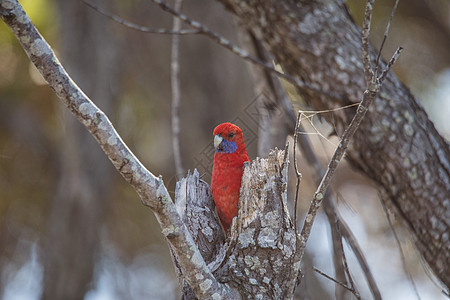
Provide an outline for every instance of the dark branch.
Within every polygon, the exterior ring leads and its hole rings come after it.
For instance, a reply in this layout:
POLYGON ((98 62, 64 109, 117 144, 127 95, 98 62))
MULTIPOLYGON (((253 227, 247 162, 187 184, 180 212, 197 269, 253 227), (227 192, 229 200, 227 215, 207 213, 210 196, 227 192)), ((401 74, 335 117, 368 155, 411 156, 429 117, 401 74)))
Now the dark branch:
POLYGON ((151 0, 157 4, 165 11, 179 18, 187 24, 198 30, 200 34, 204 35, 240 57, 254 64, 258 65, 284 79, 296 86, 322 94, 335 99, 343 99, 342 95, 338 95, 324 91, 307 83, 300 79, 279 71, 274 68, 273 65, 262 61, 252 56, 244 50, 234 45, 227 39, 214 32, 199 22, 191 19, 190 18, 174 9, 163 0, 151 0))
POLYGON ((112 14, 93 3, 87 0, 82 0, 84 3, 96 11, 114 21, 131 29, 146 33, 159 34, 182 35, 194 34, 198 34, 199 32, 198 30, 186 29, 173 30, 162 28, 153 28, 142 26, 132 22, 130 22, 116 15, 112 14))
POLYGON ((313 270, 319 274, 332 281, 346 289, 353 293, 353 292, 352 288, 341 282, 328 275, 325 273, 314 267, 313 266, 313 270))
POLYGON ((379 49, 375 65, 375 73, 377 77, 378 71, 379 63, 381 55, 385 42, 387 39, 389 32, 390 26, 392 22, 393 18, 394 15, 399 2, 399 0, 396 0, 396 1, 392 10, 391 13, 389 20, 386 27, 382 42, 379 49))

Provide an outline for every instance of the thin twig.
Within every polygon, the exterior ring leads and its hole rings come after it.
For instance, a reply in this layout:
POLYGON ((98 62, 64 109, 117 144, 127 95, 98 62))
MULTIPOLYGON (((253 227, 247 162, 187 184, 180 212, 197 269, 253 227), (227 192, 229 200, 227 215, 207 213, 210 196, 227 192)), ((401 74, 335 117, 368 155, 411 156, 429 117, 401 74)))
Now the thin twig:
POLYGON ((380 194, 380 198, 382 203, 383 210, 386 216, 389 225, 396 241, 399 251, 401 258, 403 269, 409 280, 418 299, 420 300, 421 298, 414 280, 412 276, 407 267, 406 258, 399 238, 393 224, 392 223, 391 217, 387 208, 385 201, 385 195, 380 194))
POLYGON ((293 153, 294 167, 297 180, 296 185, 296 190, 294 206, 294 222, 295 232, 297 232, 297 211, 298 195, 300 183, 302 175, 301 174, 298 170, 296 155, 297 142, 298 132, 300 124, 300 121, 301 111, 298 111, 298 112, 295 129, 294 134, 294 146, 293 153))
MULTIPOLYGON (((343 237, 341 233, 338 229, 338 223, 336 213, 331 209, 336 208, 329 205, 330 198, 333 198, 331 188, 326 191, 323 207, 326 214, 331 233, 331 238, 333 255, 332 255, 335 272, 335 278, 339 281, 343 282, 347 284, 347 279, 345 269, 343 262, 343 247, 341 247, 343 237)), ((335 288, 335 296, 336 300, 342 300, 347 298, 345 290, 344 292, 340 286, 336 285, 335 288)))
MULTIPOLYGON (((305 157, 305 161, 315 169, 315 176, 314 180, 319 184, 320 180, 324 173, 324 171, 317 158, 313 150, 308 137, 302 134, 304 131, 301 121, 301 116, 305 113, 317 114, 335 111, 358 105, 358 103, 331 110, 321 111, 300 111, 297 120, 290 102, 284 90, 281 85, 280 79, 265 69, 267 76, 268 87, 272 90, 276 100, 277 105, 281 105, 281 111, 286 115, 287 119, 285 124, 290 132, 294 131, 294 163, 295 173, 301 175, 298 170, 297 157, 296 152, 298 143, 303 151, 305 157)), ((337 254, 334 259, 336 272, 342 265, 342 275, 345 281, 345 272, 341 253, 340 249, 342 244, 341 238, 345 237, 348 243, 353 251, 367 279, 369 287, 375 300, 380 300, 381 296, 375 281, 356 239, 351 231, 346 224, 340 217, 335 206, 332 194, 328 191, 325 199, 324 206, 332 231, 336 237, 336 241, 333 237, 333 246, 337 254)), ((266 55, 265 49, 252 33, 249 33, 257 50, 258 56, 267 62, 271 61, 266 55)), ((298 226, 297 217, 298 193, 299 183, 297 183, 296 199, 294 203, 294 224, 296 231, 298 226)))
MULTIPOLYGON (((352 292, 357 299, 360 300, 361 298, 359 293, 355 285, 349 269, 345 253, 343 246, 342 239, 340 239, 339 242, 340 252, 341 250, 343 260, 344 268, 345 272, 346 272, 349 283, 351 287, 352 292)), ((336 225, 336 226, 339 233, 340 233, 340 227, 338 222, 336 225)))
POLYGON ((375 65, 375 76, 379 76, 376 74, 378 74, 379 62, 384 45, 389 33, 390 26, 397 7, 399 2, 399 0, 396 0, 396 1, 392 10, 391 13, 389 20, 386 27, 382 42, 379 49, 375 65))
MULTIPOLYGON (((184 172, 181 156, 180 143, 179 137, 180 135, 180 121, 179 117, 180 95, 179 72, 179 35, 172 35, 172 46, 171 69, 171 77, 172 99, 172 106, 171 110, 172 120, 172 145, 173 149, 176 172, 177 176, 182 176, 184 172)), ((174 17, 172 30, 175 32, 179 31, 181 27, 181 21, 178 17, 174 17)), ((182 6, 183 0, 176 0, 174 5, 176 10, 180 11, 182 6)))
MULTIPOLYGON (((304 222, 301 234, 304 242, 302 246, 304 248, 309 238, 314 221, 324 197, 324 194, 330 183, 332 177, 339 163, 343 157, 350 141, 360 124, 368 110, 369 107, 375 98, 381 86, 380 78, 375 78, 373 70, 371 66, 368 49, 369 49, 369 43, 370 23, 373 10, 373 4, 374 0, 368 0, 367 2, 363 27, 363 32, 362 36, 364 68, 368 87, 364 93, 363 98, 350 124, 344 132, 341 139, 340 143, 335 151, 326 171, 315 193, 308 212, 304 222)), ((391 61, 394 62, 400 52, 398 50, 391 61)), ((384 71, 383 69, 383 74, 388 73, 390 66, 388 65, 384 71)))
POLYGON ((313 270, 326 278, 332 281, 346 289, 353 293, 353 292, 352 288, 341 282, 340 282, 332 277, 326 274, 314 267, 313 266, 313 270))
POLYGON ((387 74, 391 68, 398 58, 400 54, 403 49, 402 47, 398 47, 397 49, 388 63, 386 67, 383 71, 381 75, 379 76, 378 80, 380 84, 383 82, 387 75, 387 74))
POLYGON ((355 237, 351 231, 346 223, 341 220, 339 228, 342 235, 345 239, 355 255, 359 263, 361 268, 365 275, 370 289, 374 299, 378 300, 382 300, 381 294, 363 253, 355 237))
POLYGON ((311 127, 313 128, 314 132, 302 132, 303 135, 317 135, 330 144, 335 147, 337 147, 337 145, 335 144, 329 139, 323 135, 319 129, 315 126, 313 120, 311 119, 315 116, 313 115, 309 115, 311 116, 306 116, 306 119, 311 127))
POLYGON ((315 115, 318 114, 328 113, 340 111, 354 106, 358 106, 360 104, 358 103, 355 103, 347 105, 332 109, 322 110, 300 110, 301 113, 306 115, 307 114, 315 115))
POLYGON ((217 43, 245 60, 260 66, 272 72, 278 76, 288 81, 298 87, 319 93, 334 99, 343 100, 345 96, 324 91, 298 78, 296 78, 286 73, 281 72, 275 69, 273 65, 262 61, 252 56, 246 51, 234 45, 228 40, 197 21, 193 20, 185 15, 174 9, 163 0, 151 0, 162 8, 165 11, 181 19, 181 20, 195 29, 199 30, 199 34, 204 35, 217 43))
POLYGON ((374 91, 370 91, 366 90, 364 93, 363 98, 350 124, 345 131, 339 144, 335 152, 334 153, 322 180, 315 193, 302 229, 301 235, 306 243, 308 239, 318 210, 323 200, 324 194, 330 183, 332 177, 339 163, 343 157, 350 141, 356 131, 374 99, 378 90, 374 91))
MULTIPOLYGON (((286 120, 285 125, 290 133, 293 131, 295 126, 296 116, 291 103, 283 87, 279 77, 268 69, 262 69, 265 71, 267 84, 269 88, 272 92, 276 100, 275 103, 280 110, 286 115, 286 120)), ((251 30, 247 30, 249 36, 253 44, 258 58, 259 58, 266 63, 273 65, 274 60, 275 60, 273 56, 251 30)))
POLYGON ((157 0, 152 0, 164 10, 179 18, 186 23, 196 29, 193 30, 181 29, 177 31, 161 28, 151 28, 135 24, 108 12, 95 4, 87 0, 82 0, 84 3, 105 16, 129 28, 147 33, 158 34, 171 34, 176 35, 201 34, 206 36, 245 60, 257 65, 261 66, 298 87, 313 91, 338 100, 345 98, 341 95, 324 91, 317 88, 303 81, 288 74, 276 70, 271 64, 263 62, 252 56, 240 48, 234 45, 225 38, 219 35, 200 23, 187 17, 171 7, 163 1, 157 0))
POLYGON ((95 4, 90 1, 86 0, 81 1, 96 11, 112 20, 129 28, 135 30, 140 31, 146 33, 158 34, 181 35, 198 34, 200 30, 186 29, 173 30, 162 28, 153 28, 142 26, 132 22, 130 22, 116 15, 112 14, 95 4))
POLYGON ((363 53, 364 71, 367 86, 370 85, 371 81, 375 79, 374 74, 371 67, 370 60, 370 51, 369 53, 370 45, 369 39, 370 33, 370 27, 373 9, 373 5, 375 0, 367 0, 366 5, 364 19, 362 31, 362 49, 363 53))
MULTIPOLYGON (((324 209, 330 224, 330 226, 339 227, 339 232, 351 248, 366 278, 372 294, 375 300, 381 300, 381 294, 360 246, 357 240, 348 226, 338 212, 333 195, 328 190, 325 195, 324 204, 324 209)), ((307 136, 303 134, 299 136, 299 143, 306 161, 315 169, 315 176, 314 180, 318 185, 325 172, 322 167, 313 149, 310 141, 307 136)), ((304 129, 300 123, 299 131, 304 131, 304 129)))

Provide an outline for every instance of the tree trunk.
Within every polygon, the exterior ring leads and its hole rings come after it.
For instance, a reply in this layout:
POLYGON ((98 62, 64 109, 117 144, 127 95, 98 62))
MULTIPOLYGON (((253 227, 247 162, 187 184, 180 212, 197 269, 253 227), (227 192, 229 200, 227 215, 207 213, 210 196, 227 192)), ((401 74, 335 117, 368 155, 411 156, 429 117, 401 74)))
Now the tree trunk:
MULTIPOLYGON (((212 198, 209 185, 200 179, 200 175, 195 168, 193 174, 188 173, 188 175, 177 182, 175 196, 175 204, 178 212, 200 251, 201 254, 207 264, 211 263, 219 253, 225 241, 225 236, 216 213, 214 202, 212 198)), ((177 276, 183 289, 183 300, 196 299, 195 293, 184 279, 183 272, 174 253, 170 247, 177 276)))
MULTIPOLYGON (((254 93, 258 100, 257 114, 259 118, 258 151, 257 152, 258 157, 265 157, 272 149, 285 147, 287 137, 294 132, 296 117, 294 111, 280 80, 275 74, 254 64, 247 64, 252 78, 253 83, 254 93)), ((302 261, 303 268, 302 272, 303 276, 300 286, 295 290, 294 299, 322 299, 325 297, 329 297, 324 286, 317 278, 318 274, 311 267, 312 259, 307 251, 305 251, 302 261), (314 285, 314 296, 307 295, 306 284, 310 288, 314 285), (310 262, 306 266, 305 262, 310 262)), ((261 61, 272 64, 273 58, 251 31, 246 30, 240 26, 237 28, 240 43, 247 52, 261 61)), ((339 272, 340 268, 335 268, 336 272, 336 279, 342 282, 346 281, 345 274, 339 272)), ((345 294, 349 292, 339 285, 336 285, 336 290, 339 290, 341 294, 345 294)), ((293 213, 294 208, 293 201, 288 201, 288 206, 293 213)), ((336 227, 333 223, 330 227, 334 237, 336 227)), ((288 194, 292 196, 296 187, 292 187, 288 194)), ((336 262, 341 258, 334 257, 333 261, 336 262)), ((337 300, 346 298, 337 296, 337 300)), ((300 143, 302 147, 308 142, 300 143)), ((335 239, 333 239, 333 248, 335 246, 335 239)))
POLYGON ((221 235, 213 237, 214 231, 209 229, 220 227, 217 217, 210 216, 212 201, 207 183, 200 183, 198 171, 184 179, 177 185, 176 196, 177 210, 192 233, 205 260, 216 259, 208 265, 218 281, 222 283, 227 283, 238 291, 244 299, 291 299, 299 280, 301 255, 300 250, 302 242, 296 233, 288 213, 286 201, 288 157, 286 151, 274 150, 269 153, 268 159, 257 159, 250 163, 245 163, 242 181, 238 215, 233 221, 226 243, 222 244, 221 235), (192 216, 192 212, 196 212, 195 217, 190 218, 185 216, 192 216), (220 245, 220 249, 210 245, 220 245), (204 193, 198 191, 207 189, 204 193), (206 243, 200 242, 207 239, 206 243), (201 239, 196 238, 203 235, 201 239), (197 199, 191 197, 195 195, 197 199))
MULTIPOLYGON (((418 249, 438 278, 448 287, 450 286, 450 274, 448 270, 450 266, 450 241, 448 236, 450 215, 450 151, 448 143, 439 134, 421 106, 408 89, 390 72, 379 95, 356 134, 347 156, 352 164, 366 174, 388 197, 388 202, 395 210, 396 214, 403 219, 413 234, 418 249)), ((361 36, 360 31, 341 2, 305 1, 246 1, 220 0, 227 8, 234 13, 247 28, 251 29, 269 50, 285 72, 312 85, 315 89, 300 87, 299 91, 315 110, 332 109, 359 102, 362 97, 362 93, 365 89, 361 49, 361 36)), ((354 115, 354 109, 347 109, 333 115, 339 135, 354 115)), ((375 58, 375 50, 371 54, 375 58)))

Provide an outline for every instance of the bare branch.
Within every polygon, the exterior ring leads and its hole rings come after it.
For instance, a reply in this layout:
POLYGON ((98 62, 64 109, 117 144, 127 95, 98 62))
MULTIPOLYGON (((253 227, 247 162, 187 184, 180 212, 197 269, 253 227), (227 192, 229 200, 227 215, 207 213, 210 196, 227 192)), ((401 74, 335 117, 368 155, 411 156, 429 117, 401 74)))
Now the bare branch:
POLYGON ((164 10, 179 18, 186 23, 196 29, 194 30, 181 30, 157 29, 143 26, 130 22, 110 13, 91 2, 87 0, 82 0, 84 3, 105 16, 129 28, 147 33, 162 34, 187 35, 188 34, 201 34, 206 36, 245 60, 262 67, 272 72, 278 76, 288 81, 297 86, 317 92, 336 99, 343 99, 342 95, 326 92, 306 83, 299 79, 277 70, 270 64, 262 61, 252 56, 242 49, 234 45, 229 41, 219 35, 200 23, 187 17, 171 7, 166 2, 159 0, 151 0, 156 3, 164 10))
MULTIPOLYGON (((344 254, 342 244, 342 235, 338 229, 336 223, 333 223, 334 219, 330 218, 327 212, 327 219, 330 227, 331 235, 332 249, 333 253, 332 255, 335 272, 335 279, 339 281, 348 284, 347 275, 343 260, 344 254)), ((335 296, 336 300, 343 300, 348 298, 347 291, 336 284, 335 289, 335 296)), ((325 212, 327 209, 327 199, 331 194, 331 188, 326 192, 323 205, 325 212)))
POLYGON ((352 288, 346 285, 346 284, 339 281, 330 276, 325 273, 314 267, 313 266, 313 270, 319 274, 330 280, 343 287, 351 292, 353 292, 352 288))
MULTIPOLYGON (((359 293, 355 285, 348 266, 347 260, 343 246, 342 240, 340 240, 339 243, 340 250, 341 250, 344 267, 345 271, 347 275, 348 280, 350 284, 351 290, 352 292, 358 300, 362 299, 361 298, 359 293)), ((337 225, 337 228, 339 232, 340 230, 339 225, 337 225)))
POLYGON ((384 80, 385 79, 387 74, 392 66, 396 61, 398 58, 400 54, 403 49, 402 47, 398 47, 396 51, 388 63, 386 67, 383 71, 378 80, 380 83, 381 84, 384 80))
POLYGON ((150 207, 156 216, 164 235, 174 251, 186 275, 186 279, 199 298, 212 298, 216 297, 229 298, 239 297, 236 291, 232 289, 227 285, 219 283, 208 268, 186 227, 180 218, 169 194, 164 185, 161 177, 157 177, 147 170, 124 143, 107 117, 83 92, 68 75, 58 60, 53 51, 45 40, 39 33, 17 0, 5 0, 0 2, 0 15, 4 22, 8 25, 19 41, 30 59, 56 94, 65 105, 93 136, 121 175, 136 190, 144 205, 150 207))
MULTIPOLYGON (((306 243, 308 239, 316 216, 324 197, 324 194, 339 163, 343 157, 350 141, 367 112, 371 103, 373 102, 381 86, 380 80, 376 78, 371 67, 368 49, 369 49, 369 41, 370 25, 373 9, 373 4, 374 0, 368 0, 367 2, 363 28, 363 32, 362 36, 364 68, 368 87, 364 93, 363 98, 358 107, 358 108, 349 125, 343 134, 340 142, 330 162, 323 178, 317 189, 312 201, 302 229, 301 235, 306 243)), ((384 73, 388 71, 390 67, 389 66, 382 72, 384 73)), ((395 58, 391 60, 395 63, 395 58)), ((398 57, 398 55, 394 55, 394 57, 398 57)))
POLYGON ((382 43, 376 59, 375 72, 373 69, 370 62, 370 52, 369 54, 370 43, 369 39, 370 33, 370 25, 373 12, 373 5, 375 0, 367 0, 366 5, 364 20, 362 34, 362 44, 364 67, 364 72, 366 79, 366 83, 368 84, 369 90, 379 89, 379 85, 383 82, 389 71, 392 66, 398 58, 400 54, 403 49, 402 47, 398 47, 388 64, 382 72, 379 78, 377 74, 379 66, 379 60, 384 43, 387 37, 391 22, 399 1, 400 0, 396 0, 396 1, 392 10, 390 18, 387 25, 382 43))
POLYGON ((372 91, 366 90, 363 95, 363 99, 360 104, 354 117, 342 136, 342 138, 329 164, 324 176, 315 193, 302 229, 301 235, 305 240, 305 244, 308 239, 318 210, 324 198, 324 194, 339 163, 343 157, 350 141, 359 126, 367 111, 369 106, 376 96, 377 91, 372 91))
MULTIPOLYGON (((190 34, 201 34, 206 36, 240 57, 255 64, 259 65, 285 79, 295 85, 310 89, 323 94, 325 92, 317 90, 313 87, 308 87, 300 80, 279 71, 274 68, 270 63, 264 62, 252 56, 242 49, 234 45, 225 38, 214 32, 205 26, 198 22, 189 18, 183 14, 180 13, 176 7, 174 8, 170 7, 167 3, 157 0, 152 1, 158 4, 163 10, 168 12, 180 19, 194 28, 197 28, 194 30, 182 30, 156 29, 143 26, 130 22, 110 13, 91 2, 87 0, 81 0, 86 4, 101 14, 129 28, 147 33, 183 35, 190 34)), ((336 96, 330 95, 335 98, 339 98, 341 96, 336 96)))
POLYGON ((296 185, 296 191, 294 205, 294 223, 296 233, 297 231, 297 211, 298 195, 300 183, 302 175, 301 174, 298 170, 296 155, 296 151, 298 135, 299 125, 300 127, 300 121, 301 111, 299 111, 298 113, 294 134, 294 143, 293 152, 294 168, 297 180, 296 185))
MULTIPOLYGON (((308 164, 314 168, 315 182, 319 185, 321 178, 325 172, 319 162, 313 150, 308 137, 299 133, 304 132, 301 122, 296 121, 296 117, 288 98, 281 84, 280 79, 265 69, 261 76, 255 75, 257 88, 256 94, 261 91, 261 83, 275 100, 275 104, 282 113, 281 118, 285 119, 284 125, 289 132, 297 133, 297 137, 294 137, 295 142, 299 144, 308 164)), ((328 218, 332 232, 337 234, 336 241, 333 237, 333 248, 338 249, 340 243, 342 246, 341 237, 345 238, 353 251, 367 279, 369 287, 373 295, 374 299, 381 299, 381 295, 369 267, 362 251, 358 243, 351 230, 340 216, 334 204, 332 193, 327 192, 324 201, 324 208, 328 218)), ((258 58, 266 62, 270 62, 272 60, 262 44, 250 30, 249 36, 258 58)), ((342 255, 337 249, 338 255, 334 258, 336 273, 338 269, 342 269, 342 274, 345 281, 345 274, 342 255)), ((298 166, 296 159, 297 144, 294 144, 294 168, 296 168, 296 174, 298 174, 298 166)), ((260 74, 261 69, 256 67, 251 69, 253 73, 260 74)), ((297 210, 295 207, 294 212, 294 222, 297 232, 297 227, 296 216, 297 210)), ((242 43, 247 46, 250 42, 242 37, 242 43)), ((352 105, 343 107, 345 108, 359 104, 352 105)), ((266 143, 273 144, 265 140, 266 143)), ((309 113, 318 113, 316 111, 309 113)), ((305 110, 300 113, 305 113, 305 110)))
POLYGON ((370 35, 370 25, 372 16, 374 0, 369 0, 366 2, 366 6, 362 31, 362 46, 364 66, 364 72, 367 86, 369 85, 374 78, 373 72, 370 66, 370 51, 369 53, 370 45, 369 37, 370 35))
POLYGON ((374 277, 371 271, 364 255, 359 245, 357 240, 348 226, 342 219, 343 218, 338 217, 339 229, 340 232, 345 239, 355 255, 362 270, 367 280, 369 287, 374 299, 378 300, 382 300, 381 294, 377 285, 374 277))
MULTIPOLYGON (((180 95, 179 72, 179 35, 172 35, 172 46, 171 69, 171 76, 172 98, 172 107, 171 111, 172 117, 172 143, 175 163, 176 171, 177 176, 181 176, 184 172, 182 164, 179 136, 180 134, 180 122, 179 115, 180 95)), ((180 30, 181 26, 181 22, 179 18, 175 17, 173 19, 173 31, 176 32, 180 30)), ((175 9, 180 11, 182 4, 183 0, 175 0, 175 9)))
POLYGON ((173 30, 162 28, 152 28, 144 26, 139 25, 128 21, 116 15, 112 14, 93 3, 87 0, 82 0, 84 3, 96 11, 114 21, 131 29, 146 33, 159 34, 187 35, 190 34, 198 34, 199 32, 198 30, 186 29, 173 30))
POLYGON ((392 10, 391 13, 389 20, 386 27, 382 42, 379 49, 375 65, 375 73, 377 77, 378 71, 379 63, 382 51, 386 40, 388 36, 389 31, 392 20, 399 2, 399 0, 396 0, 396 1, 392 10))
POLYGON ((351 286, 350 287, 343 283, 337 280, 323 272, 314 267, 313 266, 313 270, 326 278, 330 280, 343 287, 349 291, 354 294, 357 299, 361 299, 361 298, 358 292, 351 286))
MULTIPOLYGON (((296 117, 290 101, 283 88, 280 78, 273 73, 254 64, 248 64, 253 83, 253 88, 258 104, 257 108, 259 117, 257 154, 261 157, 266 156, 273 148, 283 148, 286 144, 286 139, 294 130, 296 117)), ((273 56, 265 47, 252 30, 241 26, 236 21, 238 28, 237 32, 239 42, 250 54, 267 63, 273 64, 274 60, 273 56)))
MULTIPOLYGON (((297 137, 294 137, 295 143, 299 143, 305 157, 305 161, 315 169, 314 176, 315 183, 319 184, 324 172, 312 148, 308 137, 300 133, 304 132, 301 122, 296 121, 296 117, 288 98, 281 84, 280 79, 268 71, 255 67, 251 69, 255 77, 255 86, 256 93, 260 93, 262 89, 275 99, 273 103, 281 113, 279 117, 277 113, 273 116, 284 118, 284 122, 273 126, 284 126, 287 131, 297 133, 297 137), (296 123, 299 127, 296 129, 296 123)), ((334 262, 336 271, 342 270, 342 276, 336 279, 344 278, 339 281, 345 281, 346 277, 344 268, 342 251, 339 250, 342 248, 342 236, 346 237, 348 243, 355 254, 367 279, 370 288, 375 299, 381 299, 381 296, 362 252, 358 244, 351 231, 339 215, 335 206, 332 194, 328 191, 324 200, 324 206, 330 225, 333 235, 333 246, 335 250, 334 262)), ((262 44, 251 31, 248 31, 248 37, 241 35, 241 42, 251 49, 252 44, 258 58, 266 62, 272 61, 272 60, 262 44)), ((267 134, 258 140, 273 146, 274 142, 266 139, 267 134)), ((297 157, 296 152, 294 155, 294 166, 298 171, 297 157)), ((297 226, 296 215, 297 210, 295 207, 294 212, 294 224, 297 226)), ((259 153, 264 154, 268 152, 259 150, 259 153)), ((297 144, 294 147, 294 151, 298 151, 297 144)), ((268 111, 273 108, 267 107, 268 111)), ((338 290, 339 285, 335 286, 338 290)), ((303 110, 301 114, 306 113, 303 110)), ((263 124, 262 128, 266 129, 263 124)), ((244 32, 241 29, 240 33, 244 32)), ((300 172, 296 171, 297 175, 300 172)))
POLYGON ((380 200, 381 199, 383 210, 386 216, 389 226, 390 227, 393 234, 398 247, 401 258, 403 269, 409 280, 418 299, 420 300, 421 298, 418 291, 413 277, 409 271, 407 267, 406 258, 399 238, 392 222, 390 214, 386 205, 386 201, 385 200, 386 196, 385 194, 381 192, 379 196, 380 200))
POLYGON ((199 22, 191 19, 185 15, 174 9, 163 0, 151 0, 157 4, 165 11, 179 18, 187 24, 200 31, 198 33, 204 35, 232 52, 245 60, 260 66, 272 72, 278 76, 288 81, 296 86, 322 94, 335 99, 343 99, 342 95, 339 95, 321 90, 309 84, 298 78, 296 78, 286 73, 281 72, 275 69, 272 64, 264 62, 252 56, 246 51, 234 45, 227 39, 214 32, 199 22))

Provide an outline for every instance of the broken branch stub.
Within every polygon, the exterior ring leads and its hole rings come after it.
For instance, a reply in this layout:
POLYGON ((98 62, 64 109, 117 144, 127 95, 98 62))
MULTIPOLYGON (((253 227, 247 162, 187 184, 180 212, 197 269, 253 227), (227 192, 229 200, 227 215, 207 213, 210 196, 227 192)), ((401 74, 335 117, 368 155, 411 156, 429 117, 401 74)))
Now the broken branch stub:
POLYGON ((178 213, 182 219, 197 245, 204 259, 207 264, 214 260, 221 246, 225 240, 224 234, 218 218, 215 212, 215 206, 211 194, 209 185, 205 182, 201 180, 198 172, 195 168, 193 174, 188 173, 188 175, 180 180, 176 185, 175 198, 175 205, 178 213))
MULTIPOLYGON (((200 179, 198 171, 195 168, 192 174, 190 172, 176 184, 175 197, 175 204, 177 211, 194 240, 204 260, 208 264, 215 259, 225 240, 225 236, 215 211, 215 206, 211 194, 209 185, 200 179)), ((172 258, 183 293, 183 299, 187 300, 192 299, 197 299, 194 292, 184 278, 183 272, 173 251, 171 251, 172 258)))
MULTIPOLYGON (((216 215, 214 213, 214 204, 211 197, 208 185, 199 179, 196 171, 177 183, 176 194, 176 205, 178 211, 197 244, 201 253, 215 277, 219 282, 227 284, 239 292, 244 299, 288 299, 292 298, 300 273, 300 267, 302 243, 289 216, 286 200, 287 192, 288 157, 287 152, 275 149, 270 152, 267 159, 257 158, 250 163, 245 163, 242 179, 238 216, 234 218, 227 240, 223 242, 223 233, 216 215)), ((189 299, 196 298, 184 283, 184 295, 189 299)))
POLYGON ((216 278, 221 282, 226 282, 239 291, 244 298, 265 299, 291 299, 297 283, 297 278, 300 273, 300 240, 290 219, 286 203, 288 158, 287 151, 275 149, 270 152, 268 159, 257 158, 250 163, 245 163, 242 181, 238 215, 233 221, 229 237, 225 246, 225 259, 216 270, 212 270, 216 278))

